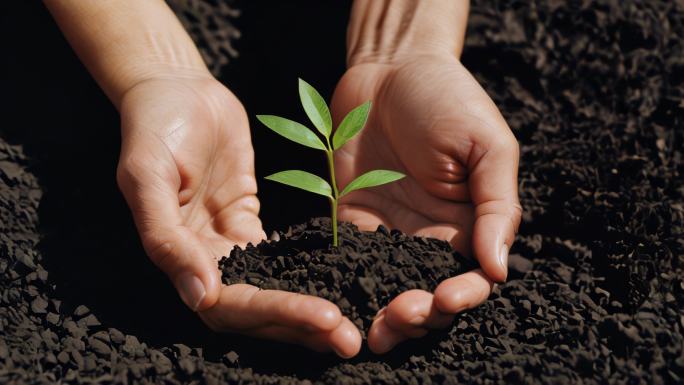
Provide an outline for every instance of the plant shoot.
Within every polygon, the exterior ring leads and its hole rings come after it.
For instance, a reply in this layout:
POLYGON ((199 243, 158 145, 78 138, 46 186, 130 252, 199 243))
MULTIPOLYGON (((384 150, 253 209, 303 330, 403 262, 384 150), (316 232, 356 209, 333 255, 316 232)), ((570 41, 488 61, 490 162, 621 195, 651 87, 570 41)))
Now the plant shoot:
POLYGON ((337 207, 340 198, 353 191, 365 188, 373 187, 393 182, 406 176, 401 173, 389 170, 373 170, 360 175, 351 182, 340 192, 336 183, 334 161, 334 151, 338 150, 364 128, 371 109, 371 102, 367 101, 351 110, 337 127, 333 134, 332 120, 329 108, 325 101, 313 87, 299 78, 299 94, 303 108, 314 127, 323 136, 324 141, 313 131, 300 123, 281 117, 270 115, 257 115, 258 120, 273 131, 284 137, 302 145, 323 151, 326 155, 330 176, 330 183, 316 175, 302 170, 290 170, 278 172, 266 177, 267 179, 291 186, 327 197, 331 205, 331 217, 333 237, 333 246, 338 246, 337 215, 337 207))

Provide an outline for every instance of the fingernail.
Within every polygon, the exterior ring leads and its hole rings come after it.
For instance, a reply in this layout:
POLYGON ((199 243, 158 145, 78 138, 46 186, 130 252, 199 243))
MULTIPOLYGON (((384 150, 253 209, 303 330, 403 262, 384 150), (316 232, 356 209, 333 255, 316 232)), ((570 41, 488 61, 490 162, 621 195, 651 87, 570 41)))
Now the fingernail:
POLYGON ((189 273, 180 275, 177 282, 179 292, 182 299, 187 306, 195 312, 207 293, 202 282, 198 277, 189 273))
POLYGON ((505 273, 504 281, 506 279, 508 271, 508 253, 509 249, 506 243, 503 243, 499 254, 499 262, 501 266, 505 273))

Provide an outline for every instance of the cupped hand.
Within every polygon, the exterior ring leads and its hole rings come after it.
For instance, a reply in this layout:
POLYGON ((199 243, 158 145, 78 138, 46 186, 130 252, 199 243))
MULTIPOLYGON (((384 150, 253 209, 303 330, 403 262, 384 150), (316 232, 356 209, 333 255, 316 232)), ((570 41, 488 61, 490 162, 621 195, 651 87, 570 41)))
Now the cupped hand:
POLYGON ((368 100, 374 103, 365 130, 336 153, 337 182, 341 188, 363 172, 378 168, 396 170, 408 175, 402 181, 381 187, 353 192, 342 199, 339 211, 340 219, 353 222, 364 230, 374 230, 380 224, 412 234, 448 240, 460 253, 476 256, 481 268, 443 281, 433 293, 417 290, 402 293, 379 312, 369 332, 368 345, 376 353, 385 353, 405 339, 423 336, 432 328, 443 328, 452 323, 455 314, 478 305, 487 299, 495 282, 506 280, 508 252, 520 221, 521 213, 517 191, 518 144, 499 111, 474 78, 453 55, 426 54, 392 64, 367 62, 352 66, 338 83, 332 102, 333 117, 337 123, 354 107, 368 100))
POLYGON ((264 290, 245 284, 222 286, 217 260, 234 246, 259 241, 265 237, 258 215, 259 208, 248 119, 243 107, 234 95, 210 75, 197 75, 160 77, 140 82, 125 93, 120 104, 122 124, 122 147, 117 173, 117 181, 130 207, 145 249, 153 262, 170 277, 184 302, 198 313, 208 326, 215 330, 236 332, 305 345, 320 351, 333 350, 343 357, 353 356, 360 350, 361 335, 351 322, 342 316, 336 305, 319 298, 280 291, 264 290))

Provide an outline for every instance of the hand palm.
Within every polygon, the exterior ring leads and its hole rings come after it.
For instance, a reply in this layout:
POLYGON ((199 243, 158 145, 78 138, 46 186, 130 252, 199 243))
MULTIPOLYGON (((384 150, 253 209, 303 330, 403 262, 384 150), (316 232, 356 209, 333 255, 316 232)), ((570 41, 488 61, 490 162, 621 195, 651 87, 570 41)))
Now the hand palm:
POLYGON ((323 299, 279 291, 263 290, 253 286, 241 284, 222 286, 216 259, 227 254, 235 244, 255 243, 265 237, 257 214, 259 210, 253 166, 253 157, 247 116, 239 101, 221 84, 210 78, 155 80, 139 85, 127 93, 121 106, 122 126, 122 148, 117 177, 120 186, 129 204, 148 255, 174 282, 185 302, 214 330, 237 332, 302 344, 318 350, 334 349, 344 357, 354 355, 360 347, 360 335, 350 320, 342 317, 338 307, 323 299))
POLYGON ((333 110, 341 114, 351 106, 367 100, 373 100, 372 114, 365 129, 337 153, 336 162, 340 186, 344 186, 356 176, 369 169, 382 168, 400 171, 409 175, 404 180, 378 188, 360 191, 343 200, 340 210, 341 219, 355 222, 364 228, 373 230, 380 224, 400 229, 408 233, 433 237, 450 241, 456 249, 465 254, 470 253, 470 241, 474 220, 474 205, 470 198, 465 160, 472 149, 468 130, 477 124, 469 121, 475 119, 474 115, 457 113, 466 109, 476 95, 466 94, 475 88, 463 83, 473 81, 454 64, 449 68, 442 67, 431 76, 426 74, 432 70, 423 66, 420 72, 425 74, 424 78, 415 77, 417 71, 409 67, 394 72, 381 65, 372 64, 370 68, 354 68, 343 78, 337 90, 333 110), (434 84, 457 83, 462 94, 455 92, 435 89, 434 84), (377 87, 363 87, 359 84, 377 84, 377 87), (368 73, 373 74, 369 80, 368 73))
MULTIPOLYGON (((335 155, 339 186, 343 187, 356 176, 370 169, 383 168, 404 172, 408 177, 394 184, 353 193, 343 199, 340 206, 340 219, 353 222, 366 230, 373 230, 380 224, 412 234, 448 240, 455 249, 468 256, 476 245, 480 252, 494 245, 480 246, 486 243, 504 242, 498 239, 493 242, 491 235, 475 234, 476 212, 488 205, 482 191, 498 185, 481 176, 489 166, 479 164, 490 149, 511 148, 511 134, 498 111, 486 94, 463 66, 454 58, 418 58, 399 66, 380 64, 361 64, 351 68, 340 81, 334 95, 332 109, 336 121, 340 121, 346 111, 367 100, 373 100, 373 108, 366 128, 335 155), (478 203, 471 198, 473 193, 480 199, 478 203)), ((492 281, 479 270, 444 281, 435 293, 413 291, 402 294, 379 313, 369 334, 369 346, 375 351, 384 352, 403 339, 423 335, 426 328, 441 327, 449 323, 454 313, 484 301, 490 293, 492 281)), ((500 262, 478 257, 486 272, 497 271, 500 262)))
MULTIPOLYGON (((155 167, 153 171, 166 186, 155 186, 165 193, 176 194, 176 207, 166 207, 165 219, 182 228, 190 239, 197 239, 197 244, 209 250, 203 256, 217 258, 226 254, 234 244, 242 244, 262 238, 263 234, 258 216, 259 205, 256 195, 256 185, 253 168, 253 153, 250 142, 249 129, 245 113, 240 104, 226 89, 204 80, 183 82, 158 81, 148 85, 140 95, 130 95, 136 100, 130 104, 135 110, 124 110, 122 114, 132 120, 123 122, 124 129, 135 127, 136 132, 132 137, 124 133, 124 138, 133 138, 137 144, 144 138, 146 154, 142 157, 132 149, 130 158, 125 158, 128 149, 124 140, 120 170, 125 168, 127 161, 136 163, 128 166, 134 168, 148 167, 150 162, 154 162, 155 167)), ((145 246, 151 254, 164 245, 152 243, 145 246)), ((146 215, 138 212, 134 209, 134 215, 146 215)))
POLYGON ((183 144, 170 152, 178 168, 181 179, 187 181, 181 184, 179 195, 180 210, 184 225, 195 234, 208 249, 211 256, 217 259, 225 255, 237 244, 243 246, 248 242, 257 242, 265 237, 258 217, 259 205, 256 195, 256 184, 253 167, 253 152, 251 146, 247 119, 240 107, 224 102, 224 106, 218 113, 207 108, 197 110, 198 116, 192 126, 188 125, 179 128, 174 134, 183 137, 183 144))

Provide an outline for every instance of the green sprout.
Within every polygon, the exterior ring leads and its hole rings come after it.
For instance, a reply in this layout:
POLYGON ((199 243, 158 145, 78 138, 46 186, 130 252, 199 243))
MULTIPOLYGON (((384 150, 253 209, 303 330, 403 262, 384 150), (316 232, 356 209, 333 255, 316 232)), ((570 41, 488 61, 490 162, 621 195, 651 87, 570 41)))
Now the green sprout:
POLYGON ((368 118, 371 106, 370 100, 364 103, 350 111, 335 130, 331 144, 332 122, 330 111, 325 101, 317 91, 308 83, 299 78, 299 93, 302 105, 307 115, 317 130, 325 139, 325 143, 312 130, 301 124, 285 118, 271 115, 257 115, 258 120, 273 131, 284 137, 302 145, 326 152, 331 184, 314 174, 300 170, 290 170, 278 172, 264 178, 324 196, 328 198, 331 204, 331 209, 333 237, 333 246, 338 246, 337 215, 338 202, 340 198, 353 191, 365 188, 373 187, 393 182, 405 177, 403 173, 387 170, 374 170, 367 172, 353 180, 340 193, 336 184, 333 154, 363 129, 368 118))

